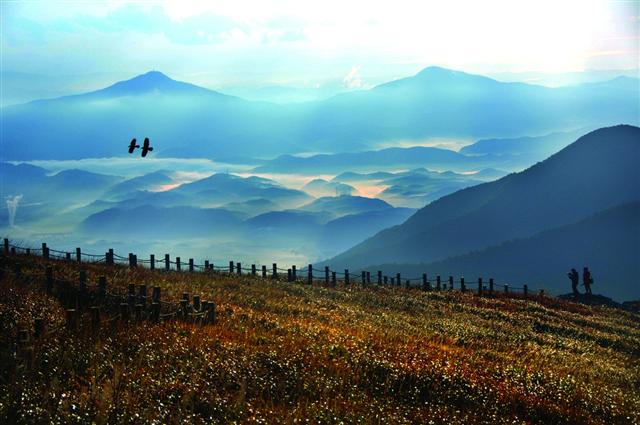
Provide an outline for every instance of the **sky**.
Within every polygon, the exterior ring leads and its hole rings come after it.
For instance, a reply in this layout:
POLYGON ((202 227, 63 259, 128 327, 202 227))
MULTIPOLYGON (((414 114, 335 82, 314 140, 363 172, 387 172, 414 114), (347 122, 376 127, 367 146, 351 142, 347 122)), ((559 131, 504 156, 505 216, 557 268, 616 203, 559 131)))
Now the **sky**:
POLYGON ((566 84, 586 73, 608 77, 619 71, 638 75, 640 43, 640 1, 558 0, 413 1, 339 0, 307 1, 303 0, 137 1, 0 1, 0 55, 5 105, 15 97, 44 96, 96 88, 152 70, 159 70, 173 77, 216 89, 239 92, 267 86, 284 86, 329 93, 342 90, 365 89, 389 80, 412 75, 427 66, 436 65, 511 80, 543 80, 545 75, 563 75, 566 84))

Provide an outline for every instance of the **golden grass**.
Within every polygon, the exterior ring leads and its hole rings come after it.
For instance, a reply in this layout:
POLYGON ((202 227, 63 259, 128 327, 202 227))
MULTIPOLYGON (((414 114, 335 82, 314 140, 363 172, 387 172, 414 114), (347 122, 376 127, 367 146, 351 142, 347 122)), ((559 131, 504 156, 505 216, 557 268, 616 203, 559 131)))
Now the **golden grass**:
MULTIPOLYGON (((590 307, 549 298, 485 297, 455 292, 430 292, 384 287, 326 288, 236 276, 153 272, 142 269, 83 265, 92 284, 103 274, 111 287, 124 289, 130 283, 162 287, 162 298, 177 300, 185 291, 216 303, 218 314, 217 324, 202 326, 185 322, 141 323, 103 328, 99 334, 56 332, 34 343, 27 357, 13 354, 19 328, 32 328, 34 317, 43 315, 52 328, 64 322, 64 310, 58 301, 4 273, 0 288, 0 422, 191 423, 562 423, 638 423, 640 419, 640 316, 617 309, 590 307)), ((56 277, 77 280, 78 265, 52 261, 56 277)), ((21 260, 25 276, 29 276, 29 265, 44 263, 40 259, 21 257, 4 259, 4 267, 21 260)))

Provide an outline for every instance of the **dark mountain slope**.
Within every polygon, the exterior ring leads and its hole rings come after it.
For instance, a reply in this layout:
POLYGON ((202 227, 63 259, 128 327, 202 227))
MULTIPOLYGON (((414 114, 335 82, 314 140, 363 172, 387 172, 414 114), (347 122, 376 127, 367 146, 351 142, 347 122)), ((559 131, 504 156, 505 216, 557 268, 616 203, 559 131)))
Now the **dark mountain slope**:
POLYGON ((403 224, 386 230, 327 262, 337 267, 348 266, 352 268, 388 262, 430 262, 490 246, 515 238, 527 237, 544 230, 578 221, 606 208, 640 199, 640 173, 637 166, 640 155, 640 128, 629 126, 616 126, 595 131, 584 136, 574 143, 546 160, 520 173, 509 175, 499 180, 465 189, 440 199, 420 210, 403 224))
POLYGON ((602 293, 620 300, 640 299, 640 285, 637 278, 640 274, 640 201, 605 210, 581 221, 542 232, 530 238, 511 241, 479 251, 429 264, 372 266, 371 270, 384 270, 389 273, 401 272, 407 275, 419 276, 426 271, 434 278, 436 274, 466 276, 473 285, 477 277, 494 277, 502 289, 502 284, 509 283, 518 287, 527 282, 532 288, 544 288, 557 294, 571 291, 566 274, 571 267, 581 270, 583 266, 589 266, 594 276, 594 293, 602 293))

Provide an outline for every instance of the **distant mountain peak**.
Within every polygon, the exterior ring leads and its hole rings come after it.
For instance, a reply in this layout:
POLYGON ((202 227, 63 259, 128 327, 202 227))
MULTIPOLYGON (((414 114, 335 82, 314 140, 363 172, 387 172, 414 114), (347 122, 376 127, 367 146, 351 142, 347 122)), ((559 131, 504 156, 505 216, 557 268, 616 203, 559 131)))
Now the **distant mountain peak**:
POLYGON ((413 76, 395 80, 375 87, 384 89, 393 88, 406 88, 411 89, 440 86, 447 86, 454 85, 459 86, 468 85, 466 86, 481 85, 486 86, 500 83, 488 77, 478 75, 470 74, 460 71, 445 68, 437 66, 430 66, 425 68, 413 76))
POLYGON ((211 94, 223 96, 220 93, 185 82, 175 80, 160 71, 153 70, 134 77, 130 79, 118 82, 110 86, 92 93, 93 95, 124 96, 136 95, 153 93, 170 94, 187 94, 191 95, 202 94, 211 94))

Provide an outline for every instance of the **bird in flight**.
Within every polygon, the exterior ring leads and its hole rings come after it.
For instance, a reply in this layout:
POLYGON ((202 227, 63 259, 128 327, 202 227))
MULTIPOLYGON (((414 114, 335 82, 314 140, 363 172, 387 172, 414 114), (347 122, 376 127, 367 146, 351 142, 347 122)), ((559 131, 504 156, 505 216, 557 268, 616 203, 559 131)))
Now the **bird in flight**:
MULTIPOLYGON (((141 156, 146 157, 148 153, 148 152, 153 151, 153 147, 150 146, 150 142, 148 137, 146 138, 145 138, 143 143, 141 156)), ((128 149, 129 154, 131 154, 136 150, 134 149, 140 148, 140 145, 136 144, 136 138, 133 138, 130 143, 128 149)))
POLYGON ((142 157, 146 157, 149 151, 153 151, 153 147, 150 146, 150 143, 149 138, 145 138, 143 143, 142 152, 142 157))
POLYGON ((136 144, 136 138, 133 138, 130 143, 129 146, 128 150, 129 154, 132 154, 136 148, 139 148, 140 146, 136 144))

